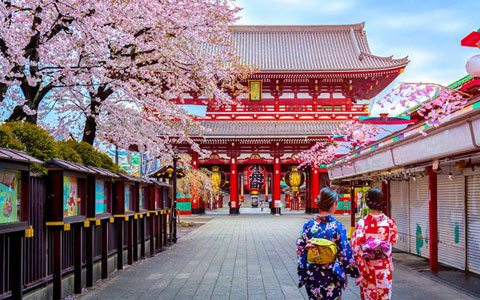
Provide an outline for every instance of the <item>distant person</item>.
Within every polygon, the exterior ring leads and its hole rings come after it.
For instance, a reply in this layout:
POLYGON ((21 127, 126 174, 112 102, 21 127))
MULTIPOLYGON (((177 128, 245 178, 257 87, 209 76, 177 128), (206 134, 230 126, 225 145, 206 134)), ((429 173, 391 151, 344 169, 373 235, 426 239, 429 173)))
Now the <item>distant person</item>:
POLYGON ((299 277, 299 287, 305 286, 309 299, 322 299, 326 300, 341 299, 342 290, 347 287, 346 273, 355 278, 359 276, 351 248, 347 238, 345 226, 336 220, 332 215, 336 210, 338 205, 338 194, 334 191, 328 188, 324 188, 320 191, 320 195, 316 202, 320 212, 304 225, 301 234, 297 241, 297 254, 298 258, 297 273, 299 277))
POLYGON ((365 194, 365 201, 371 212, 357 223, 352 239, 352 246, 357 264, 360 272, 360 277, 356 279, 356 284, 360 286, 361 296, 362 300, 377 300, 375 299, 387 300, 391 299, 392 289, 392 273, 393 269, 392 252, 392 248, 397 240, 397 227, 395 221, 389 218, 382 213, 384 206, 383 195, 381 190, 377 188, 372 188, 365 194))

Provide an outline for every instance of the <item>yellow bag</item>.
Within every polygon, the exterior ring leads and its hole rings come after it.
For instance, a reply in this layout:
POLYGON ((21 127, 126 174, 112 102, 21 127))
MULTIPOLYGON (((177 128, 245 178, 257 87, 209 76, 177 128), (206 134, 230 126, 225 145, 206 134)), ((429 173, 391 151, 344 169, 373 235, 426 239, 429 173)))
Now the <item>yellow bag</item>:
POLYGON ((327 264, 335 262, 337 253, 338 251, 336 243, 326 239, 318 238, 312 238, 309 242, 315 246, 308 249, 307 256, 307 262, 311 264, 327 264))

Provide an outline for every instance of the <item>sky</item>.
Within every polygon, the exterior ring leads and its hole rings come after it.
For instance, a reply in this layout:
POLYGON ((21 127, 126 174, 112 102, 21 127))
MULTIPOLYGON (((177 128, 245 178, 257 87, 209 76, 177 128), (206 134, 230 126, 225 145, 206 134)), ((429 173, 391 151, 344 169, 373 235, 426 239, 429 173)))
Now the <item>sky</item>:
MULTIPOLYGON (((467 59, 475 54, 480 54, 479 49, 460 46, 460 40, 471 32, 480 28, 480 0, 435 1, 421 0, 412 1, 396 0, 257 0, 239 0, 234 3, 243 9, 240 13, 241 18, 236 24, 249 25, 320 25, 365 23, 365 28, 370 48, 373 54, 381 56, 388 56, 393 55, 395 59, 408 56, 411 62, 397 80, 401 82, 429 82, 447 85, 461 78, 466 75, 465 66, 467 59)), ((372 108, 372 115, 380 113, 380 108, 376 106, 372 108)), ((382 93, 377 97, 381 97, 386 93, 382 93)), ((393 87, 389 86, 386 91, 393 87)))

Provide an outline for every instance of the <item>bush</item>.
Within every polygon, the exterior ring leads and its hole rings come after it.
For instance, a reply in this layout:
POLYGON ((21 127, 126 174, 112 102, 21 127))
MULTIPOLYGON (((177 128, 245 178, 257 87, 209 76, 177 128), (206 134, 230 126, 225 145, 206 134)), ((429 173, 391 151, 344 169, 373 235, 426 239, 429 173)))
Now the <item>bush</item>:
POLYGON ((83 162, 82 158, 71 145, 68 141, 60 141, 56 142, 56 158, 81 164, 83 162))
MULTIPOLYGON (((45 130, 35 125, 26 122, 17 121, 5 123, 0 125, 0 147, 23 151, 40 160, 45 161, 55 158, 82 164, 103 168, 118 173, 125 173, 125 171, 115 164, 110 157, 106 154, 96 150, 93 146, 85 142, 78 142, 74 140, 60 141, 55 141, 53 137, 45 130)), ((38 164, 32 164, 31 171, 35 173, 46 174, 47 170, 38 164)))
POLYGON ((12 128, 6 124, 2 124, 1 126, 0 124, 0 147, 5 148, 22 151, 24 150, 24 146, 21 141, 15 138, 12 128))

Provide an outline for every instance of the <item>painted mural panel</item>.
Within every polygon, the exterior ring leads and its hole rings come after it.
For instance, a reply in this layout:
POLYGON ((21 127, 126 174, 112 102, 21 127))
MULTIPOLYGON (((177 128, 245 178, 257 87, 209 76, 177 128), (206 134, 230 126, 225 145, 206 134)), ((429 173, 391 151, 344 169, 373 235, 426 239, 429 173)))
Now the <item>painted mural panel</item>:
POLYGON ((1 210, 0 217, 0 224, 15 222, 19 221, 20 197, 20 180, 21 176, 19 171, 0 169, 0 206, 1 210))
POLYGON ((74 177, 64 176, 64 206, 63 213, 64 217, 77 216, 81 214, 81 199, 78 192, 78 180, 74 177))
POLYGON ((129 211, 133 210, 132 202, 133 200, 132 190, 130 185, 125 185, 124 191, 125 195, 125 211, 129 211))
POLYGON ((105 191, 105 181, 103 180, 99 180, 97 179, 95 183, 95 212, 96 214, 100 213, 104 213, 107 212, 107 199, 105 191))

